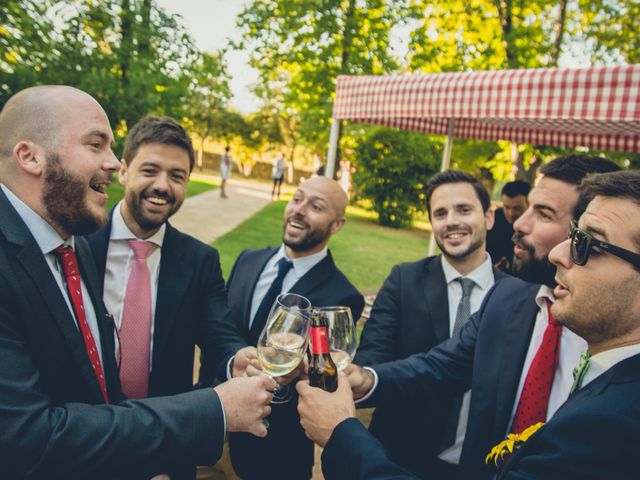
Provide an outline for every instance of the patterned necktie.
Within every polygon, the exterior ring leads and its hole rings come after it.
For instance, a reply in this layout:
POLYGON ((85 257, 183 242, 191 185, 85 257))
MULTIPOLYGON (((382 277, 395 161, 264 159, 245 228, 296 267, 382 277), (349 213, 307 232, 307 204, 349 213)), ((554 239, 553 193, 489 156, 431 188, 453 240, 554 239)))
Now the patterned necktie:
POLYGON ((578 390, 582 387, 583 380, 586 373, 590 365, 590 360, 591 356, 590 352, 587 350, 582 353, 579 361, 573 372, 574 380, 571 390, 571 394, 578 390))
POLYGON ((459 302, 456 313, 452 335, 452 338, 456 337, 462 329, 464 325, 469 318, 471 313, 470 310, 470 296, 473 289, 476 284, 473 280, 462 277, 455 279, 461 284, 462 290, 462 296, 459 302))
POLYGON ((250 328, 249 337, 249 344, 255 346, 264 327, 272 306, 277 297, 281 292, 285 276, 294 265, 283 256, 278 263, 278 274, 263 298, 257 310, 250 328))
POLYGON ((108 404, 108 396, 104 374, 96 344, 92 333, 86 318, 83 300, 80 275, 76 256, 74 250, 70 247, 61 247, 55 248, 55 252, 62 267, 66 279, 67 289, 87 354, 90 360, 95 375, 98 381, 104 401, 108 404))
POLYGON ((546 421, 546 418, 550 392, 559 358, 560 342, 563 327, 554 320, 550 309, 551 303, 547 301, 548 323, 542 341, 535 355, 528 371, 511 429, 511 433, 520 433, 529 426, 546 421))
POLYGON ((147 257, 156 246, 152 243, 139 240, 129 240, 128 242, 134 253, 134 261, 129 277, 125 294, 120 331, 119 331, 121 358, 120 377, 123 391, 128 398, 133 399, 147 398, 148 394, 148 386, 150 367, 151 316, 151 287, 150 276, 147 264, 147 257))

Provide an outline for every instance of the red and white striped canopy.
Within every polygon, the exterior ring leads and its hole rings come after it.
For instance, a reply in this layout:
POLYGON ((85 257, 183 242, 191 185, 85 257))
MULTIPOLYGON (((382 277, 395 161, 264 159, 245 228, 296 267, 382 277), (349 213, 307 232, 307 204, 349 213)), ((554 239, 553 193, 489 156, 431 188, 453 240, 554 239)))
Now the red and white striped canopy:
POLYGON ((546 69, 467 72, 404 76, 339 76, 337 80, 333 118, 446 135, 453 119, 453 137, 489 140, 509 140, 514 142, 569 147, 579 146, 611 151, 640 152, 640 65, 577 69, 546 69))

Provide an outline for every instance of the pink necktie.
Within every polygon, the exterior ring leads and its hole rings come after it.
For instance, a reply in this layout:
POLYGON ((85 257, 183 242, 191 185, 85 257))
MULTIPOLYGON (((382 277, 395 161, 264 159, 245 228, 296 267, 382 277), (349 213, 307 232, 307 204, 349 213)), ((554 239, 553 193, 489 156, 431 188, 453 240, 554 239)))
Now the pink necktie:
POLYGON ((148 387, 150 367, 151 313, 151 287, 150 276, 147 264, 147 257, 155 246, 149 242, 138 240, 128 240, 134 254, 134 262, 129 277, 125 294, 120 332, 120 346, 121 356, 120 377, 123 391, 128 398, 133 399, 147 398, 148 394, 148 387))
POLYGON ((79 270, 76 256, 72 247, 61 247, 55 249, 59 261, 62 266, 66 280, 68 292, 87 353, 92 365, 92 367, 98 381, 105 403, 109 403, 103 370, 95 341, 86 318, 86 314, 84 309, 79 270))

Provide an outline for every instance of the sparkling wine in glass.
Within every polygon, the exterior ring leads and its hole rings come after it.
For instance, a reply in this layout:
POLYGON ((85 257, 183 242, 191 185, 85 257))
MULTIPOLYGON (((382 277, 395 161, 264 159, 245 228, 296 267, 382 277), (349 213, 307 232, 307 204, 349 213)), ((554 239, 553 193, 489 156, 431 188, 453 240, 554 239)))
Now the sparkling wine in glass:
MULTIPOLYGON (((264 372, 273 378, 283 376, 295 370, 303 359, 307 348, 308 340, 310 303, 308 299, 296 294, 286 293, 278 296, 272 308, 264 328, 258 340, 257 347, 258 360, 264 372)), ((290 389, 288 385, 277 388, 273 393, 273 403, 284 403, 290 399, 290 389)))
POLYGON ((319 308, 328 319, 329 329, 329 340, 332 359, 336 365, 338 371, 342 371, 352 360, 357 348, 355 328, 350 308, 345 306, 331 306, 319 308))

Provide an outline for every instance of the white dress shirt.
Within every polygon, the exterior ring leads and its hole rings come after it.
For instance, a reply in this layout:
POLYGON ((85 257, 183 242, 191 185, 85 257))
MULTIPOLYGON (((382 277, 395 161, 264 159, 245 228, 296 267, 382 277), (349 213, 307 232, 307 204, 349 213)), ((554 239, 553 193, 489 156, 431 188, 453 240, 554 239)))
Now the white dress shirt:
POLYGON ((254 317, 264 297, 278 274, 278 263, 281 258, 286 258, 293 263, 293 268, 291 268, 284 278, 281 292, 288 292, 298 281, 302 277, 317 264, 327 256, 327 247, 314 254, 299 258, 289 259, 286 254, 285 246, 282 244, 278 251, 267 262, 256 284, 252 299, 249 323, 249 329, 253 321, 254 317))
MULTIPOLYGON (((470 295, 470 311, 472 315, 479 309, 486 294, 495 282, 490 255, 487 254, 484 262, 469 274, 463 277, 473 280, 475 284, 470 295)), ((459 463, 468 420, 471 390, 467 390, 463 396, 459 414, 455 440, 454 444, 442 451, 438 456, 441 460, 454 464, 459 463)), ((462 285, 456 279, 462 276, 454 267, 449 264, 443 254, 441 260, 447 287, 449 310, 449 318, 450 336, 453 332, 459 302, 462 297, 462 285)))
MULTIPOLYGON (((76 328, 79 328, 72 304, 68 292, 64 273, 55 253, 55 249, 60 246, 69 246, 73 248, 75 244, 73 235, 66 241, 61 237, 48 222, 41 217, 4 185, 0 183, 0 186, 11 204, 25 223, 35 239, 58 286, 65 300, 71 315, 76 321, 76 328)), ((101 363, 103 365, 100 335, 95 310, 83 278, 80 276, 83 303, 87 322, 95 341, 101 363)))
POLYGON ((640 344, 634 344, 607 350, 591 356, 589 366, 584 376, 581 387, 582 388, 618 363, 624 360, 640 353, 640 344))
MULTIPOLYGON (((549 420, 569 396, 573 382, 573 371, 578 363, 582 353, 587 347, 585 340, 563 326, 561 336, 559 358, 550 393, 546 419, 549 420)), ((534 357, 541 344, 548 322, 547 301, 556 301, 551 288, 542 285, 536 296, 536 302, 539 308, 520 379, 507 430, 505 436, 511 431, 511 427, 528 372, 534 357)))
MULTIPOLYGON (((116 327, 119 331, 121 327, 124 301, 128 280, 134 261, 134 254, 127 240, 140 240, 128 228, 122 216, 121 211, 122 202, 119 202, 114 209, 106 260, 103 299, 108 311, 113 315, 116 327)), ((151 325, 150 368, 152 368, 153 350, 153 339, 156 304, 161 256, 161 250, 166 230, 166 224, 163 224, 155 234, 144 240, 155 244, 158 248, 153 249, 147 258, 147 265, 149 269, 151 285, 151 310, 152 318, 151 325)), ((116 335, 116 353, 119 348, 119 343, 116 335)))

